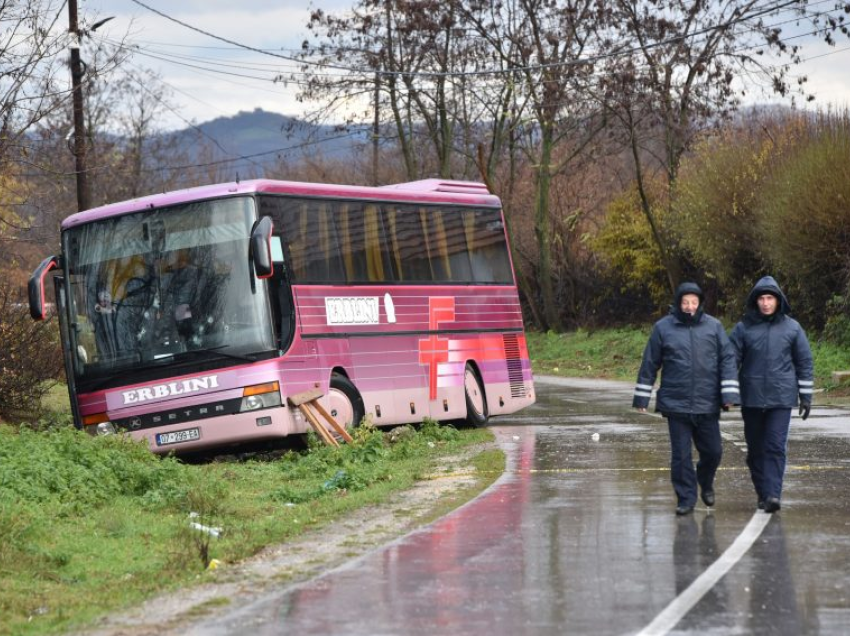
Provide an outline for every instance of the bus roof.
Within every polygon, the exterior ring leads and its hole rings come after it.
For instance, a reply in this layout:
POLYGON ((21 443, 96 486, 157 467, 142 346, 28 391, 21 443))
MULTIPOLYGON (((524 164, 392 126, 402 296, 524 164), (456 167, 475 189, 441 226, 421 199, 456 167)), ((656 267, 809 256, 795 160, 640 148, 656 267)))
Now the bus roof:
POLYGON ((119 202, 87 210, 70 216, 62 222, 62 230, 97 220, 152 209, 208 199, 256 193, 288 194, 311 197, 346 198, 386 201, 433 203, 452 203, 492 207, 501 206, 498 197, 489 193, 485 185, 476 182, 430 179, 378 187, 351 186, 262 179, 217 184, 167 192, 119 202))

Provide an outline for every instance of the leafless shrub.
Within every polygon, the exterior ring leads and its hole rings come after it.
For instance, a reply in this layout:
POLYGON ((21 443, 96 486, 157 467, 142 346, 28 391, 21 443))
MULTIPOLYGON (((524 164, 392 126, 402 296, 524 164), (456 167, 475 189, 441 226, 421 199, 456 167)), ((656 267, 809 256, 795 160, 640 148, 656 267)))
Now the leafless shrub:
POLYGON ((52 317, 42 322, 36 322, 30 317, 25 295, 20 288, 5 281, 0 281, 0 416, 34 416, 38 414, 42 397, 53 387, 63 374, 62 356, 56 317, 52 317))

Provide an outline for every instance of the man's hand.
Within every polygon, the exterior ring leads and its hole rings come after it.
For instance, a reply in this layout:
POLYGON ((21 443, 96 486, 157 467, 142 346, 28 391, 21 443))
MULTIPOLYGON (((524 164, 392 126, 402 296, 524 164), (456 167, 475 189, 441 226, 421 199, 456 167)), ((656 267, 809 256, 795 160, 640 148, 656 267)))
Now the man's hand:
POLYGON ((811 408, 811 404, 806 402, 801 402, 799 408, 799 414, 802 420, 806 420, 809 416, 811 408))

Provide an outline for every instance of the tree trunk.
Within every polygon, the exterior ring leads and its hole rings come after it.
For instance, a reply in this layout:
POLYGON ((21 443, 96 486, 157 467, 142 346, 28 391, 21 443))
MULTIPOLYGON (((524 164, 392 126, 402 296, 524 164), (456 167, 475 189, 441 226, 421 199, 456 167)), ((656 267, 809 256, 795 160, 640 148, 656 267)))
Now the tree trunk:
POLYGON ((635 175, 641 203, 641 208, 650 226, 652 237, 659 250, 661 260, 666 272, 667 279, 671 294, 675 293, 681 273, 678 265, 671 256, 652 211, 648 196, 645 187, 643 171, 635 131, 632 129, 631 140, 631 146, 635 168, 635 175))
POLYGON ((541 130, 541 145, 540 162, 536 174, 535 215, 535 235, 537 240, 539 269, 539 283, 541 287, 543 302, 543 312, 546 324, 545 328, 558 330, 560 326, 560 314, 556 305, 551 257, 550 222, 550 211, 551 164, 553 147, 552 131, 550 126, 544 124, 541 130))

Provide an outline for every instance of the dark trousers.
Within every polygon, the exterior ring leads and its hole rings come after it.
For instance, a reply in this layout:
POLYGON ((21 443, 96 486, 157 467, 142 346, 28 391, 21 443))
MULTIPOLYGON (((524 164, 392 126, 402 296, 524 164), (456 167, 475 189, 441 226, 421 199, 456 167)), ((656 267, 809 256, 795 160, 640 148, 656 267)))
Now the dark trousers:
POLYGON ((759 501, 772 497, 781 498, 783 480, 787 458, 787 444, 790 425, 791 410, 786 408, 766 409, 743 407, 741 410, 745 425, 744 429, 747 446, 747 463, 759 501))
POLYGON ((719 423, 719 413, 694 415, 672 414, 667 415, 671 446, 671 479, 678 501, 678 505, 691 507, 696 504, 698 494, 697 485, 704 491, 713 491, 713 482, 722 457, 722 444, 719 423), (700 455, 695 471, 692 458, 692 442, 700 455))

